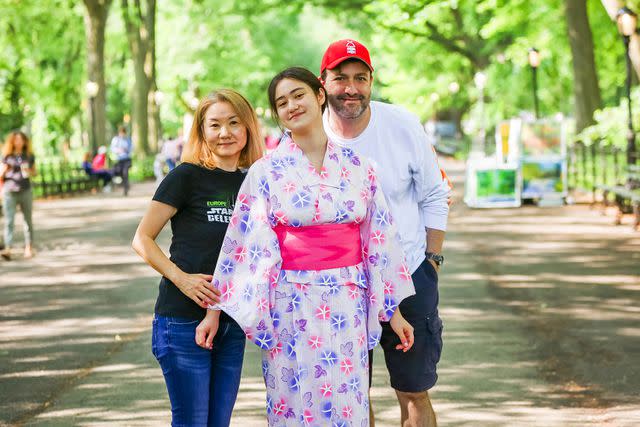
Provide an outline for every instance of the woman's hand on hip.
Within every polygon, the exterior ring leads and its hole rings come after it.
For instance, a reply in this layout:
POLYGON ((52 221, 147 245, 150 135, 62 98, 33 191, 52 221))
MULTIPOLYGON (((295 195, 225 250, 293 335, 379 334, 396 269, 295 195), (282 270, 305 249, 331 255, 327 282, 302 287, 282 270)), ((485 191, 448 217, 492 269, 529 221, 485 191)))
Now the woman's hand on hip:
POLYGON ((414 343, 414 329, 408 321, 403 317, 398 307, 394 313, 390 320, 390 325, 393 331, 396 333, 400 340, 400 344, 396 345, 396 350, 401 350, 405 352, 409 351, 412 347, 414 343))
POLYGON ((190 274, 184 273, 180 275, 179 279, 174 282, 181 292, 198 304, 201 308, 206 308, 210 305, 217 304, 220 300, 220 291, 211 284, 212 275, 200 274, 190 274))

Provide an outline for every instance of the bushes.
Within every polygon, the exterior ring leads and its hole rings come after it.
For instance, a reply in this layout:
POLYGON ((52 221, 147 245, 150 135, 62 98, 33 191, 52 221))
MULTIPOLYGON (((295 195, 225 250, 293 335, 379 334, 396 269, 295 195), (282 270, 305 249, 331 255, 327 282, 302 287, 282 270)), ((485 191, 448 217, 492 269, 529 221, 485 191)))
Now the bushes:
MULTIPOLYGON (((628 118, 627 101, 625 97, 619 106, 608 107, 595 111, 594 116, 595 124, 584 129, 581 133, 576 136, 575 141, 581 141, 587 146, 597 143, 609 147, 616 147, 621 149, 625 149, 627 144, 627 124, 628 118)), ((632 91, 632 108, 634 128, 637 131, 640 124, 640 88, 637 88, 632 91)))
POLYGON ((150 179, 154 179, 154 174, 153 167, 155 156, 139 156, 134 158, 132 162, 132 166, 129 172, 129 179, 133 182, 138 182, 150 179))

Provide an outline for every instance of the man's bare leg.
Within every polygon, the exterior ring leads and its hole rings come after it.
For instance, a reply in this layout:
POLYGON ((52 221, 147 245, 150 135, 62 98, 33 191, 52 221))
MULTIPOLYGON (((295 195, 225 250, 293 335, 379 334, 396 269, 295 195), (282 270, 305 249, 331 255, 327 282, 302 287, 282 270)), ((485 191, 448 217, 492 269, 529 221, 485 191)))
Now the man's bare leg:
POLYGON ((401 427, 437 427, 435 414, 427 391, 416 393, 401 392, 397 390, 396 391, 401 411, 401 427))
POLYGON ((370 423, 370 427, 375 427, 375 419, 373 409, 371 404, 371 400, 369 400, 369 407, 370 423))

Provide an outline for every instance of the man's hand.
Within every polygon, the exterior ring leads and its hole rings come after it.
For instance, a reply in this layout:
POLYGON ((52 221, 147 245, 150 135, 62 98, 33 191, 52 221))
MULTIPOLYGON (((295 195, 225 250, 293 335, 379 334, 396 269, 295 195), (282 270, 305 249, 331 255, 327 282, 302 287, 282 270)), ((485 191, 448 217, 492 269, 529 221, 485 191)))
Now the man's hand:
POLYGON ((410 350, 414 343, 414 329, 404 318, 400 312, 399 307, 394 313, 390 320, 390 325, 393 331, 396 333, 400 340, 400 344, 396 345, 396 350, 402 350, 404 353, 410 350))
POLYGON ((211 285, 212 275, 200 274, 192 274, 182 273, 178 279, 174 282, 179 289, 183 293, 195 302, 202 308, 206 308, 210 305, 214 305, 220 301, 220 291, 211 285))

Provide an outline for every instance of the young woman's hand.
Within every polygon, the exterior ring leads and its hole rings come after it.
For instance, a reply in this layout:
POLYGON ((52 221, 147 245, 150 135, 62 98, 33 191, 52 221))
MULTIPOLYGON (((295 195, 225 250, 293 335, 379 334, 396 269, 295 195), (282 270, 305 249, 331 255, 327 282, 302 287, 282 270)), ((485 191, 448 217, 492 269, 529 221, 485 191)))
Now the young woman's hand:
POLYGON ((195 302, 202 308, 206 308, 210 305, 217 304, 220 300, 220 291, 211 285, 212 275, 200 274, 189 274, 182 272, 177 279, 173 281, 180 290, 183 293, 195 302))
POLYGON ((390 320, 390 325, 393 331, 396 333, 400 340, 400 344, 396 345, 396 350, 402 350, 404 353, 411 349, 414 343, 414 329, 409 322, 406 321, 400 312, 399 307, 394 313, 390 320))
POLYGON ((196 344, 201 347, 209 350, 213 348, 213 340, 218 330, 219 324, 219 318, 220 312, 215 310, 207 310, 207 314, 197 327, 195 337, 196 344))

